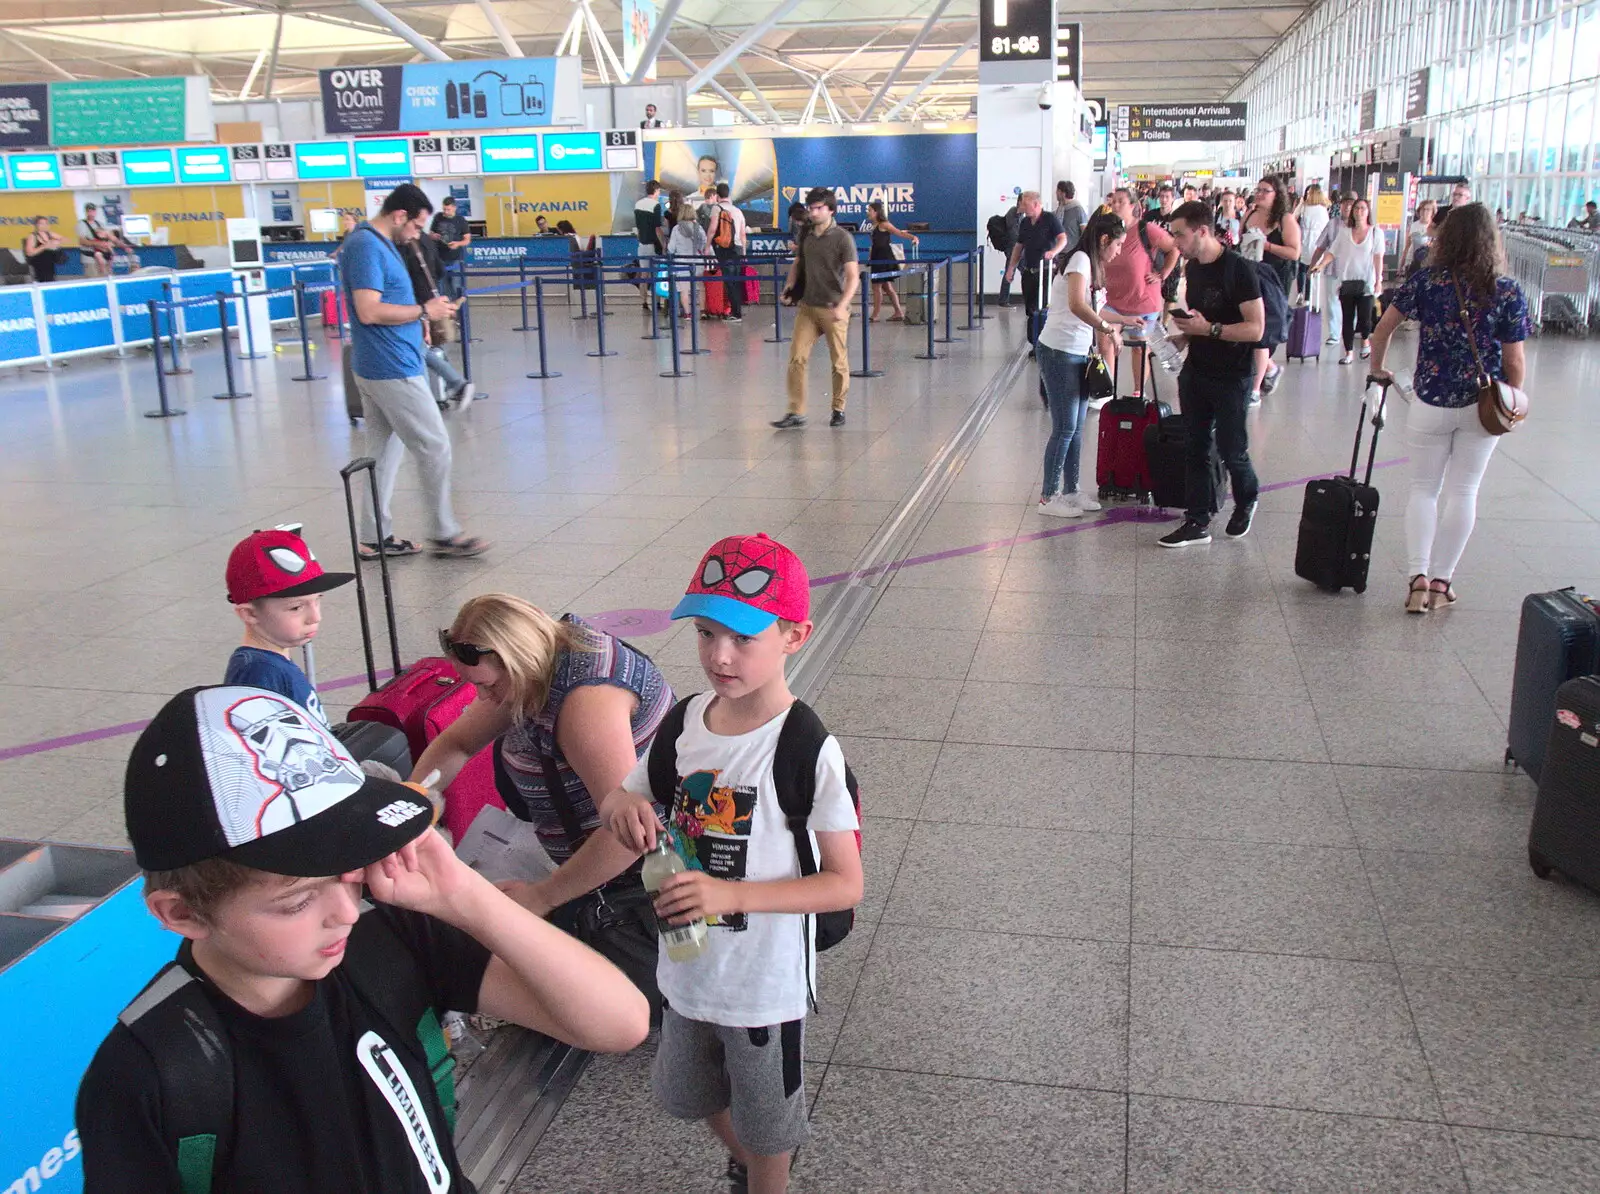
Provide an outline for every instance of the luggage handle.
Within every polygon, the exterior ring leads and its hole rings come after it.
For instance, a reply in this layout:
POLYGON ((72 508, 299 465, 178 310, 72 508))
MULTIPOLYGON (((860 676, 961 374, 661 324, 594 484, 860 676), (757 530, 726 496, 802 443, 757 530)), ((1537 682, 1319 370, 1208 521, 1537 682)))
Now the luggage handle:
POLYGON ((375 524, 379 530, 378 558, 394 675, 398 676, 402 670, 392 589, 381 525, 379 497, 375 460, 371 456, 355 458, 339 470, 345 492, 348 522, 355 570, 358 610, 370 692, 378 689, 373 637, 368 609, 352 483, 354 475, 365 470, 368 474, 375 524))
POLYGON ((1363 484, 1370 486, 1379 434, 1386 424, 1385 414, 1387 394, 1392 381, 1368 375, 1368 389, 1364 394, 1348 477, 1352 482, 1356 479, 1360 452, 1372 388, 1376 387, 1379 392, 1372 420, 1374 430, 1370 443, 1365 480, 1363 484))

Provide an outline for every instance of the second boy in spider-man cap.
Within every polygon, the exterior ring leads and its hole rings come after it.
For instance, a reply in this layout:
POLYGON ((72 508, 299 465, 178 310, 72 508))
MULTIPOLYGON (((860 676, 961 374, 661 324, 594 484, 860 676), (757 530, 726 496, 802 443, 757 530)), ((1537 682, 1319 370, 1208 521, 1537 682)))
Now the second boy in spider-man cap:
POLYGON ((321 618, 321 594, 354 580, 353 573, 325 572, 296 528, 282 527, 252 533, 233 548, 226 569, 227 597, 245 627, 243 643, 230 656, 223 683, 267 689, 285 696, 308 710, 327 727, 327 717, 308 677, 291 656, 291 651, 302 648, 315 637, 321 618))
POLYGON ((784 664, 810 637, 809 579, 794 552, 764 535, 723 538, 705 554, 673 618, 693 618, 700 660, 712 690, 681 701, 661 724, 654 747, 600 807, 604 823, 620 841, 642 852, 664 831, 690 868, 665 881, 654 904, 662 923, 706 922, 705 950, 688 962, 674 962, 661 951, 657 979, 667 1003, 653 1073, 654 1092, 670 1116, 705 1121, 730 1152, 727 1172, 732 1191, 778 1194, 786 1188, 792 1153, 808 1135, 802 1068, 804 1028, 815 985, 815 951, 841 932, 825 914, 851 909, 860 901, 863 881, 854 786, 838 742, 788 689, 784 664), (807 816, 793 777, 803 772, 814 782, 807 816), (671 810, 665 830, 656 821, 652 800, 671 810), (783 806, 800 809, 791 827, 783 806), (783 792, 775 777, 782 758, 783 792))

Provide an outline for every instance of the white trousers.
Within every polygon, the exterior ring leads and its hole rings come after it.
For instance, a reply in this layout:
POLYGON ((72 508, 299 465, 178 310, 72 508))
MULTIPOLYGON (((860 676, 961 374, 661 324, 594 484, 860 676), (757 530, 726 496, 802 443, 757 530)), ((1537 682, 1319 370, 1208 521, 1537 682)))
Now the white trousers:
POLYGON ((1491 455, 1500 439, 1483 431, 1475 405, 1459 408, 1435 407, 1414 399, 1409 409, 1407 427, 1413 475, 1405 520, 1408 577, 1421 574, 1431 578, 1451 579, 1475 525, 1477 494, 1491 455))

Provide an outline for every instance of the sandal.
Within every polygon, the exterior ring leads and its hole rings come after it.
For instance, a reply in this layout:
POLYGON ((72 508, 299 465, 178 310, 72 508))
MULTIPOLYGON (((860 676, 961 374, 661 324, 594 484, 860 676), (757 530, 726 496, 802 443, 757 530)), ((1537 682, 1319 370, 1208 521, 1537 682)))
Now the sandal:
POLYGON ((1434 609, 1447 608, 1455 603, 1458 598, 1449 580, 1436 578, 1429 585, 1430 607, 1434 609))
POLYGON ((451 539, 443 540, 438 539, 430 540, 430 555, 439 558, 470 558, 481 554, 489 548, 490 544, 485 540, 475 537, 459 535, 451 539))
POLYGON ((905 316, 903 312, 889 316, 888 321, 890 322, 904 322, 905 316))
POLYGON ((1405 609, 1408 614, 1414 614, 1418 615, 1428 613, 1430 606, 1430 591, 1427 580, 1424 574, 1417 574, 1411 578, 1409 593, 1405 605, 1405 609))
MULTIPOLYGON (((383 543, 383 554, 392 558, 412 555, 420 553, 421 549, 416 543, 405 539, 397 539, 391 535, 383 543)), ((373 562, 379 559, 379 545, 375 542, 362 542, 359 547, 358 556, 363 562, 373 562)))

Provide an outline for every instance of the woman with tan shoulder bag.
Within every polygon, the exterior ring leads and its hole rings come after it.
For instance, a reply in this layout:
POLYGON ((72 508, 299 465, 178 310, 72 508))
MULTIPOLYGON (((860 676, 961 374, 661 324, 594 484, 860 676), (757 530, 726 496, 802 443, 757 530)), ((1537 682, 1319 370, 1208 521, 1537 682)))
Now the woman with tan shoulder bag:
POLYGON ((1416 319, 1420 326, 1413 401, 1408 418, 1413 476, 1405 518, 1409 581, 1406 612, 1416 614, 1449 608, 1458 599, 1451 582, 1475 523, 1478 489, 1499 437, 1519 425, 1526 414, 1524 341, 1531 332, 1526 300, 1517 283, 1501 273, 1503 257, 1492 214, 1481 203, 1454 207, 1438 230, 1425 263, 1400 286, 1373 333, 1370 375, 1387 380, 1393 375, 1383 366, 1392 335, 1404 319, 1416 319))

